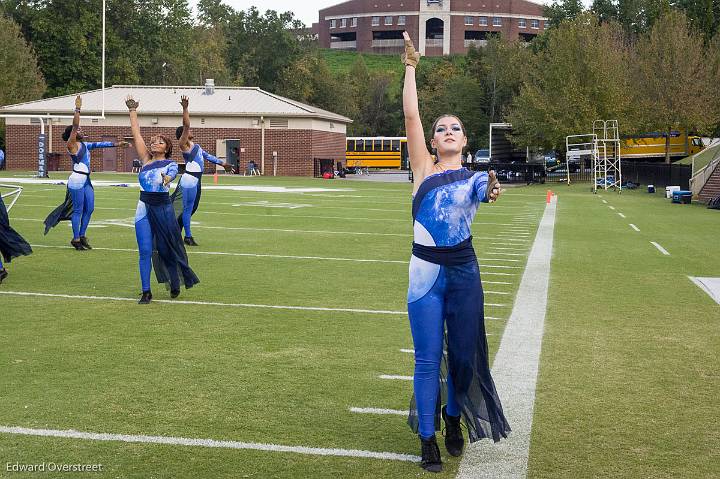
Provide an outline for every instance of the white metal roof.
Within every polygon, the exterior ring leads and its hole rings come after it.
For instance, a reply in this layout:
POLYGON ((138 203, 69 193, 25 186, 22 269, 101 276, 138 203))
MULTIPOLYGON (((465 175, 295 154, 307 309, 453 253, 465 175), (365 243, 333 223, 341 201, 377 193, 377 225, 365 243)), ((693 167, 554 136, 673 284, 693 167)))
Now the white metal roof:
MULTIPOLYGON (((105 89, 105 104, 106 114, 126 114, 125 98, 131 94, 139 103, 138 114, 181 115, 182 109, 179 103, 181 95, 189 96, 190 112, 194 115, 219 116, 259 116, 300 117, 319 118, 350 124, 351 119, 331 112, 270 93, 256 87, 214 87, 214 93, 209 95, 205 93, 205 86, 144 86, 116 85, 105 89)), ((48 115, 71 115, 74 108, 74 99, 77 94, 68 95, 0 107, 0 113, 48 115)), ((102 90, 80 92, 83 102, 83 115, 93 115, 100 114, 102 107, 102 90)))

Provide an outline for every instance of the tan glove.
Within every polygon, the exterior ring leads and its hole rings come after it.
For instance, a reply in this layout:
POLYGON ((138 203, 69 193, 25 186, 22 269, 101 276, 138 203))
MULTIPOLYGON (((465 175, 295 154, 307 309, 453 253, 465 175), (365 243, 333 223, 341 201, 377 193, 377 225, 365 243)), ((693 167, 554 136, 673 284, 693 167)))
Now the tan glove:
POLYGON ((494 170, 490 170, 488 173, 488 179, 486 191, 486 197, 490 203, 496 201, 502 192, 499 181, 497 179, 496 174, 494 170))
POLYGON ((138 108, 139 104, 139 102, 135 100, 134 99, 131 95, 127 96, 127 97, 125 102, 127 107, 128 107, 129 111, 134 111, 138 108))
POLYGON ((420 58, 420 54, 416 51, 412 42, 407 32, 403 32, 404 44, 405 52, 401 56, 401 60, 404 65, 408 66, 417 67, 420 58))

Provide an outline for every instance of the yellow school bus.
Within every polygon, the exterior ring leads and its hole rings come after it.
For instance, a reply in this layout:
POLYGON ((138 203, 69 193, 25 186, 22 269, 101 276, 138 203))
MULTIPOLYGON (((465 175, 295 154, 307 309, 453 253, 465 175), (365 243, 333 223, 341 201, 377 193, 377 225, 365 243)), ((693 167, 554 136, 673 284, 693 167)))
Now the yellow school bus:
POLYGON ((404 169, 408 169, 407 148, 407 137, 348 137, 346 151, 346 168, 365 168, 404 169))
MULTIPOLYGON (((640 159, 665 158, 667 132, 654 132, 652 133, 645 133, 622 139, 620 152, 622 160, 629 159, 640 159)), ((670 144, 669 146, 671 159, 680 159, 694 154, 705 149, 700 137, 696 136, 688 136, 686 146, 686 133, 682 131, 670 131, 670 144)))

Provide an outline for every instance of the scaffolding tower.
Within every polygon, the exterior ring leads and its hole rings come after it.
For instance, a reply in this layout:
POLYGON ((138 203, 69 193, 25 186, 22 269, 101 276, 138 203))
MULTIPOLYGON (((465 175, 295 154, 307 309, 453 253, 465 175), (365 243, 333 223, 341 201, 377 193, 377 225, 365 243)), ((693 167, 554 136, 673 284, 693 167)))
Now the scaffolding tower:
POLYGON ((593 163, 593 193, 596 193, 598 188, 606 190, 613 188, 618 192, 622 192, 622 173, 621 162, 619 129, 617 120, 594 120, 593 125, 594 146, 593 163))
POLYGON ((598 152, 596 145, 597 136, 594 134, 581 134, 579 135, 570 135, 566 137, 566 160, 567 182, 569 186, 571 180, 570 176, 571 167, 571 163, 579 163, 579 167, 581 171, 585 171, 586 160, 590 160, 588 163, 594 166, 597 162, 598 152))

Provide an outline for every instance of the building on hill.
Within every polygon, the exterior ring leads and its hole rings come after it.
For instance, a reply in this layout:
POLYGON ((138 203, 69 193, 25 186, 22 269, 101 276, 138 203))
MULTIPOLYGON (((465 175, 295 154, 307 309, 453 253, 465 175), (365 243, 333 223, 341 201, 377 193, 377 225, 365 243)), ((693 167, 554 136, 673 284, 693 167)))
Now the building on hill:
POLYGON ((543 16, 543 5, 526 0, 352 0, 320 10, 318 27, 320 47, 350 50, 369 53, 400 53, 403 49, 402 31, 407 31, 421 55, 434 56, 466 53, 470 45, 483 46, 489 34, 502 33, 511 38, 528 42, 546 29, 548 19, 543 16))
MULTIPOLYGON (((252 87, 215 87, 211 79, 203 86, 114 86, 105 90, 105 119, 81 119, 81 126, 88 141, 133 141, 125 99, 129 94, 139 101, 138 115, 143 137, 148 141, 152 134, 163 134, 173 139, 174 147, 173 159, 182 161, 174 131, 182 122, 182 109, 179 103, 181 95, 189 96, 192 130, 195 140, 208 152, 238 165, 241 173, 252 159, 267 175, 292 176, 312 176, 345 162, 346 127, 352 120, 343 116, 298 102, 252 87)), ((72 119, 56 117, 73 115, 75 94, 1 107, 0 114, 35 115, 35 118, 20 117, 6 118, 6 148, 8 169, 36 170, 38 166, 38 139, 41 117, 45 125, 47 149, 50 169, 71 170, 71 162, 61 135, 72 119)), ((94 171, 131 172, 136 154, 134 147, 126 149, 99 149, 92 152, 91 164, 94 171)), ((82 116, 100 116, 103 102, 101 89, 80 93, 83 100, 82 116)))

